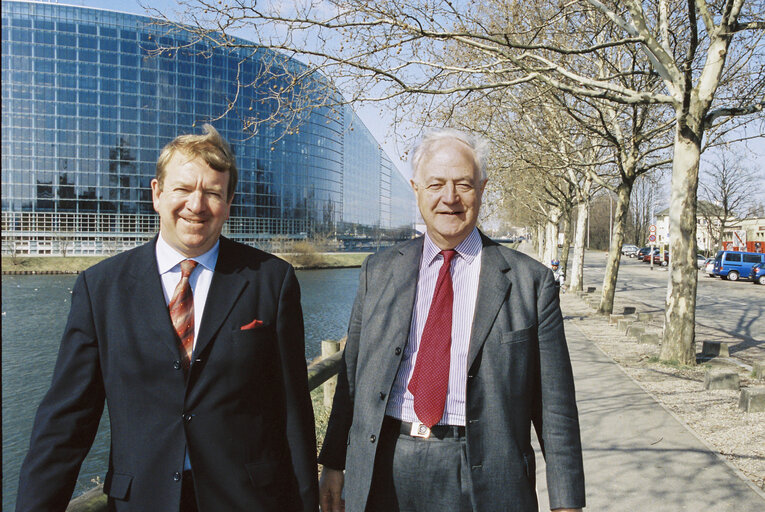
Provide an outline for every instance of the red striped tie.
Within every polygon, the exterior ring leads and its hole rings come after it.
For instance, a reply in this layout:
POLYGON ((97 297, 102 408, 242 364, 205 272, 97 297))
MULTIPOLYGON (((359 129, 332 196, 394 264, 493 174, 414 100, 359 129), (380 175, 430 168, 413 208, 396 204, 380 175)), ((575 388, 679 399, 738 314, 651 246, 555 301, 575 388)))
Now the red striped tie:
POLYGON ((185 368, 189 367, 193 349, 194 331, 194 315, 193 294, 189 282, 189 277, 198 262, 188 259, 180 262, 182 273, 181 278, 174 291, 173 296, 168 305, 171 319, 174 328, 178 336, 179 344, 179 350, 181 354, 183 363, 185 368))
POLYGON ((443 415, 448 387, 452 325, 453 290, 450 270, 452 258, 456 255, 456 250, 445 250, 440 252, 443 256, 443 263, 439 271, 434 293, 419 345, 414 369, 408 387, 414 398, 414 410, 419 420, 430 428, 439 422, 443 415))

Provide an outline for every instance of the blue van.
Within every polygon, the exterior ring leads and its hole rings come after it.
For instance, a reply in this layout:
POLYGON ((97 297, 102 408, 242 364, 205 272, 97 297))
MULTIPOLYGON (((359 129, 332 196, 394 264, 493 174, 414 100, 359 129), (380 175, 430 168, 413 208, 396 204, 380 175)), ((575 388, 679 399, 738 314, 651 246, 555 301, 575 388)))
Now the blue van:
POLYGON ((714 274, 728 280, 735 281, 742 277, 747 278, 750 276, 753 265, 760 263, 765 263, 765 253, 746 252, 734 251, 719 251, 715 257, 714 268, 714 274))

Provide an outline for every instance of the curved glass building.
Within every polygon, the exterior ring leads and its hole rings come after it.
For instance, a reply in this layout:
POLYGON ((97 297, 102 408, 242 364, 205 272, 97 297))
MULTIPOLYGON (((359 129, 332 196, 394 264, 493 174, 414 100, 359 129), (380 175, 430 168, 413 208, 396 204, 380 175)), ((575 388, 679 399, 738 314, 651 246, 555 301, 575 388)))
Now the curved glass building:
MULTIPOLYGON (((288 87, 289 76, 270 71, 271 67, 307 69, 277 53, 253 45, 248 51, 199 46, 186 31, 160 29, 149 17, 55 3, 2 1, 2 212, 3 252, 19 254, 100 254, 117 252, 144 242, 158 231, 158 218, 152 207, 150 185, 160 148, 180 133, 200 132, 202 122, 210 121, 233 146, 241 177, 224 235, 252 244, 317 235, 341 239, 406 238, 413 234, 415 203, 409 185, 349 106, 336 111, 325 107, 307 110, 299 127, 281 136, 283 125, 265 125, 254 134, 242 128, 249 118, 266 118, 277 110, 268 88, 288 87), (260 87, 236 87, 257 82, 266 74, 271 78, 260 87), (157 54, 157 47, 187 48, 157 54)), ((315 85, 324 79, 314 72, 315 85)))

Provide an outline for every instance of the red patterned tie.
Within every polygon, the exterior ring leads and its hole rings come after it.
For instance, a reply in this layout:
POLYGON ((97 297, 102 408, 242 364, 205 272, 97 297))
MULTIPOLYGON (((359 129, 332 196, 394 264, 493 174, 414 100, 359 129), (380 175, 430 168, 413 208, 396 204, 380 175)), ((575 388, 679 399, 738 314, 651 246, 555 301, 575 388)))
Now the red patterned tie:
POLYGON ((408 388, 414 398, 414 410, 419 420, 430 428, 439 422, 443 415, 448 387, 451 343, 453 293, 450 269, 452 259, 456 254, 456 250, 445 250, 440 252, 443 256, 443 263, 440 269, 433 297, 418 349, 415 366, 408 388))
POLYGON ((182 360, 185 368, 189 367, 193 349, 194 331, 194 315, 193 294, 189 282, 189 277, 193 270, 196 266, 198 262, 188 259, 180 262, 182 275, 180 280, 174 291, 173 296, 168 305, 172 323, 180 341, 179 350, 182 356, 182 360))

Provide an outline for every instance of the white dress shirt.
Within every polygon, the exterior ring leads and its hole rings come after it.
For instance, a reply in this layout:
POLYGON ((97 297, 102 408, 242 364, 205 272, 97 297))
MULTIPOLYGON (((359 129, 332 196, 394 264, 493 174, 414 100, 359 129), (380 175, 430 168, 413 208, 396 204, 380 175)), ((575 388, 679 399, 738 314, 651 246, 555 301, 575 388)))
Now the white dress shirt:
POLYGON ((196 342, 208 293, 212 279, 219 251, 219 241, 208 251, 198 257, 188 258, 184 256, 165 242, 160 232, 156 246, 156 256, 166 304, 168 305, 181 278, 181 270, 180 263, 186 259, 191 259, 199 263, 190 274, 189 281, 193 294, 194 306, 194 347, 196 342))
MULTIPOLYGON (((477 297, 480 272, 482 243, 478 230, 474 228, 470 235, 455 248, 457 255, 452 261, 451 272, 453 291, 452 328, 449 379, 444 415, 438 424, 465 426, 465 404, 467 373, 467 359, 477 297)), ((439 271, 443 261, 440 250, 426 233, 420 265, 415 302, 408 340, 393 386, 386 409, 386 415, 408 422, 418 421, 413 406, 413 396, 407 388, 413 372, 418 349, 432 300, 439 271)))
MULTIPOLYGON (((207 297, 212 279, 219 252, 219 241, 209 250, 198 257, 188 258, 177 251, 164 241, 160 232, 155 248, 158 267, 162 283, 165 301, 168 305, 181 278, 182 273, 180 263, 186 259, 196 260, 198 264, 193 270, 189 278, 189 282, 193 293, 194 309, 194 333, 193 344, 195 348, 207 297)), ((187 450, 185 455, 184 470, 191 470, 191 465, 187 450)))

